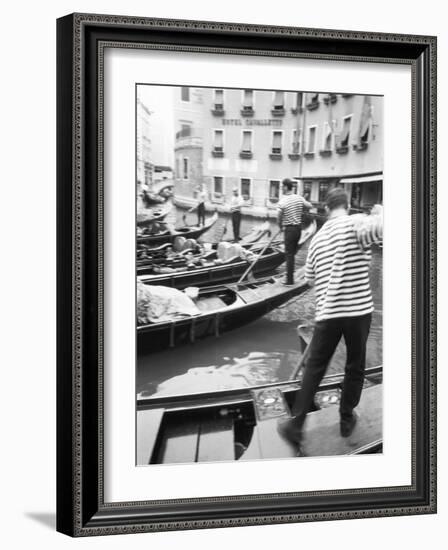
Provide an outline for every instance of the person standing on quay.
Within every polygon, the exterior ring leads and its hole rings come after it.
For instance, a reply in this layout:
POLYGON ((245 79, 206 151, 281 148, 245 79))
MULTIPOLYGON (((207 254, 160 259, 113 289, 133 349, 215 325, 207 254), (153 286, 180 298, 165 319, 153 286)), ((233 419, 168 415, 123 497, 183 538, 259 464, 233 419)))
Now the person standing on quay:
POLYGON ((296 397, 292 410, 294 416, 285 422, 279 423, 278 430, 282 436, 298 445, 298 456, 304 456, 301 446, 303 425, 317 390, 340 339, 344 337, 347 350, 345 373, 339 411, 340 417, 340 436, 345 437, 351 436, 358 417, 354 411, 359 402, 363 386, 366 356, 366 345, 374 307, 371 293, 369 273, 372 243, 380 243, 382 239, 382 216, 348 215, 348 196, 342 188, 336 188, 329 192, 326 201, 328 219, 311 241, 305 267, 305 278, 310 286, 314 286, 316 307, 314 332, 310 343, 308 358, 305 363, 301 388, 296 397))
POLYGON ((233 194, 230 201, 230 209, 232 220, 232 225, 233 229, 234 239, 236 241, 240 240, 240 234, 239 236, 240 228, 242 211, 242 207, 244 203, 243 199, 239 194, 239 190, 235 187, 233 190, 233 194))
POLYGON ((312 208, 312 204, 305 200, 302 196, 293 193, 294 181, 290 179, 284 179, 282 183, 283 187, 283 196, 278 205, 278 224, 281 230, 284 230, 284 238, 286 265, 286 278, 285 285, 294 285, 294 271, 295 255, 298 249, 298 245, 301 235, 301 228, 302 216, 304 207, 312 208))

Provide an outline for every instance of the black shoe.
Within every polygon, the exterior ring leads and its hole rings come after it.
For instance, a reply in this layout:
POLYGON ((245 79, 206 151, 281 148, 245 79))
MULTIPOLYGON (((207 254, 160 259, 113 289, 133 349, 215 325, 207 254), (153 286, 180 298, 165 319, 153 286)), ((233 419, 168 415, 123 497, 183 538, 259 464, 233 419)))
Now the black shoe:
POLYGON ((286 420, 279 420, 277 424, 277 430, 280 436, 291 443, 296 447, 296 457, 302 457, 306 456, 302 444, 302 431, 297 425, 294 418, 291 418, 286 420))
POLYGON ((297 425, 294 418, 290 418, 286 420, 279 420, 277 424, 277 430, 280 435, 285 439, 295 444, 299 444, 302 439, 302 431, 297 425))
POLYGON ((354 414, 353 412, 352 416, 346 419, 341 419, 340 424, 340 433, 342 437, 348 437, 352 434, 358 419, 358 417, 355 412, 354 414))

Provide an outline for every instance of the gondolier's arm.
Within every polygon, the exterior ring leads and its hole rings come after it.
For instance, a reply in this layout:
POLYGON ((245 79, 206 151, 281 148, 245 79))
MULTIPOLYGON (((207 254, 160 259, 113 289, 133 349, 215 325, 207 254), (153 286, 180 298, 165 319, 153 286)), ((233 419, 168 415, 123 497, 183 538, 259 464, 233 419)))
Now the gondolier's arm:
POLYGON ((282 229, 283 231, 283 210, 280 206, 278 209, 278 213, 277 217, 278 225, 281 231, 282 229))

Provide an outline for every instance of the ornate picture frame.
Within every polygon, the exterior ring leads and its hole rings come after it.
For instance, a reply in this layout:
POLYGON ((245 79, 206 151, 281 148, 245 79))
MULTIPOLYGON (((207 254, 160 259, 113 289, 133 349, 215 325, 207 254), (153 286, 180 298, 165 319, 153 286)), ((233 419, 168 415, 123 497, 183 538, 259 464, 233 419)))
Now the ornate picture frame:
POLYGON ((295 522, 436 513, 436 37, 283 27, 279 27, 87 14, 73 14, 57 20, 57 157, 58 307, 57 392, 57 530, 71 536, 83 536, 295 522), (412 282, 412 352, 409 358, 412 382, 411 408, 412 412, 411 481, 410 485, 364 488, 180 498, 161 500, 152 498, 150 488, 144 501, 106 502, 104 496, 104 257, 104 51, 109 47, 137 50, 146 47, 168 52, 211 52, 218 55, 247 55, 281 58, 406 65, 411 68, 412 126, 412 213, 412 282))

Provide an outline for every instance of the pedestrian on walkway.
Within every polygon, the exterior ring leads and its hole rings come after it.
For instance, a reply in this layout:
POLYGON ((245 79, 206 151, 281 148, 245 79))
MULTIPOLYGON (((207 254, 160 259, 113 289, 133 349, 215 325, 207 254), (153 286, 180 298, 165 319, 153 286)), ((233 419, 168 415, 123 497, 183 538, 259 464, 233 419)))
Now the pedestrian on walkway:
POLYGON ((371 255, 370 244, 382 242, 382 216, 348 216, 349 201, 346 192, 339 187, 329 192, 326 201, 328 219, 311 241, 306 262, 305 277, 309 285, 315 287, 315 326, 304 369, 301 388, 297 395, 292 408, 293 417, 285 422, 279 423, 278 428, 281 435, 298 445, 298 456, 303 455, 302 442, 302 431, 306 416, 313 403, 315 394, 325 373, 330 360, 343 335, 347 350, 345 373, 339 411, 340 415, 340 433, 342 437, 351 436, 358 417, 354 411, 360 400, 364 378, 367 340, 370 328, 372 312, 374 308, 371 293, 369 271, 371 255))
POLYGON ((304 207, 312 208, 312 204, 307 201, 301 196, 293 192, 296 182, 290 179, 284 179, 282 183, 283 187, 283 196, 278 205, 278 224, 281 230, 284 230, 284 239, 286 266, 286 277, 285 284, 289 286, 294 284, 294 273, 295 255, 298 250, 298 246, 301 235, 301 230, 302 216, 304 207))

